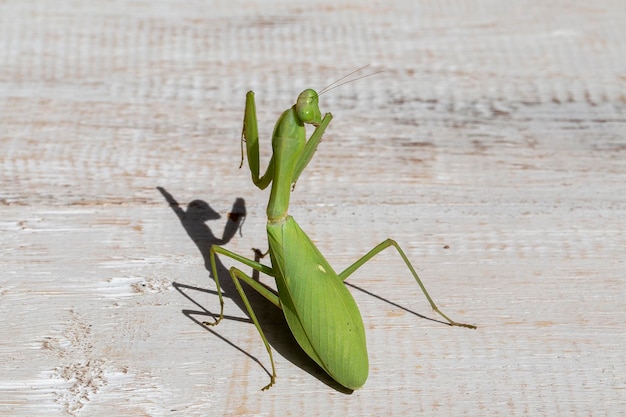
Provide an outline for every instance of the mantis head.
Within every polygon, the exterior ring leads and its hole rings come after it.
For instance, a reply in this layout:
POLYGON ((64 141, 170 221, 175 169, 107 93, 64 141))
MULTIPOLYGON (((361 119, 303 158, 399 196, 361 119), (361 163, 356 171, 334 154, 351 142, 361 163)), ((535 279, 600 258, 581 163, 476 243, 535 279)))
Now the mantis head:
POLYGON ((320 110, 318 106, 318 95, 313 89, 305 89, 298 97, 295 107, 298 117, 303 123, 307 123, 316 126, 320 124, 322 119, 320 110))
POLYGON ((295 107, 296 113, 299 119, 304 123, 313 124, 316 128, 322 121, 321 113, 318 106, 319 96, 329 91, 346 84, 384 71, 378 71, 358 77, 342 83, 339 82, 369 66, 366 65, 337 80, 324 88, 318 93, 312 89, 307 89, 299 94, 295 107))

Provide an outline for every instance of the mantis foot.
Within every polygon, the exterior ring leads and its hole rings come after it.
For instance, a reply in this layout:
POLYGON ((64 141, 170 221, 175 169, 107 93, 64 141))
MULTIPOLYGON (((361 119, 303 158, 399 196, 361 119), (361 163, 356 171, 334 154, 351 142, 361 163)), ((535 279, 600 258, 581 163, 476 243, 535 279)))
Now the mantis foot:
POLYGON ((276 377, 274 376, 276 375, 272 375, 270 381, 271 382, 260 390, 265 391, 267 390, 272 386, 275 384, 276 377))
POLYGON ((206 326, 215 326, 219 324, 223 318, 223 316, 221 315, 213 322, 203 321, 202 324, 206 326))
POLYGON ((451 326, 464 327, 464 328, 477 329, 477 326, 468 324, 460 323, 456 322, 453 322, 449 323, 451 326))

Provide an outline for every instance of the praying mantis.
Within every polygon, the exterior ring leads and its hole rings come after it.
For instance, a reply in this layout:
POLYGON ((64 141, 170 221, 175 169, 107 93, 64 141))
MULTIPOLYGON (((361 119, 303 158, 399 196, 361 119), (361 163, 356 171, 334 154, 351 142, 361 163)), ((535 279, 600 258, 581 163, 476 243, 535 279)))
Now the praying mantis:
POLYGON ((259 144, 254 91, 247 92, 241 141, 243 166, 244 143, 253 183, 262 190, 272 184, 267 210, 267 232, 271 267, 215 245, 210 248, 210 262, 220 304, 220 313, 214 322, 205 322, 206 325, 216 325, 224 318, 224 304, 216 266, 216 254, 229 257, 275 279, 278 292, 274 292, 236 267, 232 267, 229 272, 242 301, 268 352, 272 371, 269 383, 261 389, 268 390, 276 382, 276 370, 271 348, 243 289, 241 282, 245 283, 281 310, 296 341, 308 356, 314 361, 335 381, 350 390, 355 390, 363 386, 368 376, 369 368, 364 326, 359 309, 344 281, 379 252, 392 246, 396 249, 435 312, 445 319, 449 325, 476 329, 474 325, 459 323, 446 316, 435 304, 404 252, 394 240, 386 239, 340 273, 336 272, 308 236, 288 212, 291 192, 301 174, 312 158, 321 139, 332 118, 331 112, 322 118, 318 103, 320 94, 328 90, 330 85, 318 93, 310 88, 300 93, 295 104, 281 114, 275 125, 272 138, 272 156, 265 173, 260 177, 259 144), (307 141, 305 124, 312 124, 316 129, 307 141))

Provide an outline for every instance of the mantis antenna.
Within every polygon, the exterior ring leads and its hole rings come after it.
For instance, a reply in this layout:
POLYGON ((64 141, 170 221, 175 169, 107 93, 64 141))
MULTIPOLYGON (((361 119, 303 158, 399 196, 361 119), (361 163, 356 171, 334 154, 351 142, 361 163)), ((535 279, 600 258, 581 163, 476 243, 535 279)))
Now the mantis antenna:
POLYGON ((349 77, 354 74, 359 72, 369 66, 369 64, 361 67, 355 70, 333 82, 322 89, 318 94, 319 96, 338 87, 376 74, 384 72, 383 70, 377 71, 369 74, 363 75, 353 79, 340 83, 339 82, 349 77))

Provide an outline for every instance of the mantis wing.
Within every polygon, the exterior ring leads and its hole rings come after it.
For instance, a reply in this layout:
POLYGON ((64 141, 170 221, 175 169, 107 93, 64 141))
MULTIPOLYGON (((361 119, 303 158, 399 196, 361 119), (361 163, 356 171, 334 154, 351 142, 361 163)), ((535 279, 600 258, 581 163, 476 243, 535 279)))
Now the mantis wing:
POLYGON ((268 224, 267 228, 272 265, 275 272, 280 301, 288 324, 297 341, 306 353, 334 379, 346 388, 357 389, 365 383, 368 375, 368 361, 364 328, 361 316, 355 301, 345 285, 310 239, 302 230, 292 217, 288 216, 284 223, 268 224))

